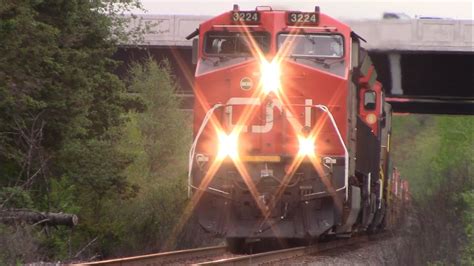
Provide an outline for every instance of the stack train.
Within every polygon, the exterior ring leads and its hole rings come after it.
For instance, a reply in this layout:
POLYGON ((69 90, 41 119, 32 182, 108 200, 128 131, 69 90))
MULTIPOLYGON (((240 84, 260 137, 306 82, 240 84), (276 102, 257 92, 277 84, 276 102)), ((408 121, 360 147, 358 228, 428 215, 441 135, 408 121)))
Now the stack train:
POLYGON ((199 224, 207 231, 226 238, 229 248, 235 252, 243 248, 247 240, 256 239, 316 239, 323 236, 349 237, 353 233, 363 231, 375 232, 395 222, 397 211, 392 203, 399 202, 402 193, 393 193, 402 187, 399 175, 390 164, 391 107, 385 100, 384 93, 370 58, 360 44, 364 39, 351 30, 349 26, 321 12, 317 6, 313 12, 274 10, 270 7, 259 7, 250 11, 241 11, 237 5, 232 10, 203 22, 198 29, 186 38, 193 39, 193 60, 197 64, 195 73, 194 138, 189 157, 189 187, 199 224))

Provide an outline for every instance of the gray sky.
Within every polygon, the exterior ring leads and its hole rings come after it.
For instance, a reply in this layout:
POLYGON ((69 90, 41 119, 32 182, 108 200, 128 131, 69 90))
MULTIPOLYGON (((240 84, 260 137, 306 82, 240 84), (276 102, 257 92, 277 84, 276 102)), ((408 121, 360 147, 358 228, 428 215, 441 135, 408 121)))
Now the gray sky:
POLYGON ((447 0, 442 1, 436 0, 400 0, 396 1, 364 0, 321 0, 317 1, 297 0, 293 1, 283 0, 218 0, 203 0, 199 1, 185 0, 142 0, 143 5, 147 9, 149 14, 179 14, 202 15, 215 15, 231 10, 234 3, 239 4, 242 10, 252 10, 258 5, 270 5, 277 9, 288 9, 304 11, 313 11, 316 4, 321 7, 321 11, 337 18, 381 18, 383 11, 402 12, 412 17, 419 16, 432 16, 448 18, 465 19, 473 19, 474 7, 473 0, 455 0, 451 1, 447 0))

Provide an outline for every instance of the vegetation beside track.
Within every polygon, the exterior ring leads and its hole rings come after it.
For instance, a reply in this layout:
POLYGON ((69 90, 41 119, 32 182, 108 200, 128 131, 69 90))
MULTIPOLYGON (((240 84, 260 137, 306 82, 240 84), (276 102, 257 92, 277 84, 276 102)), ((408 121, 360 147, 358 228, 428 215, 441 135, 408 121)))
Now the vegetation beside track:
POLYGON ((444 116, 408 115, 394 117, 393 140, 392 144, 394 164, 400 168, 403 177, 409 180, 413 204, 413 211, 411 215, 415 224, 410 233, 415 241, 408 242, 405 248, 412 263, 416 262, 422 264, 430 263, 435 264, 461 264, 470 265, 474 264, 474 179, 473 175, 474 159, 474 118, 466 116, 444 116))
MULTIPOLYGON (((190 141, 190 121, 179 109, 179 101, 175 95, 176 85, 169 64, 150 61, 137 63, 130 71, 130 80, 122 80, 114 73, 120 62, 112 59, 118 43, 133 42, 139 39, 145 27, 130 30, 126 27, 127 19, 120 14, 141 6, 138 0, 68 1, 45 0, 39 1, 23 1, 0 0, 0 209, 27 209, 32 211, 73 213, 79 217, 79 225, 74 228, 46 226, 43 222, 32 225, 21 223, 0 226, 0 265, 44 260, 49 261, 86 259, 157 251, 169 236, 167 232, 175 226, 186 203, 186 173, 187 151, 190 141)), ((189 244, 199 238, 188 235, 189 244)), ((176 239, 186 239, 186 234, 180 234, 176 239)))

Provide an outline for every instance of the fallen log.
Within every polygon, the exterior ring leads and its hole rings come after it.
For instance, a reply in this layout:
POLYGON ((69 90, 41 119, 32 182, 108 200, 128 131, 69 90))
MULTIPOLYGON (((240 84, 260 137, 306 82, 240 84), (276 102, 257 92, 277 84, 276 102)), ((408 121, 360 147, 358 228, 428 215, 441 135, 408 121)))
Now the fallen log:
POLYGON ((21 209, 7 209, 3 210, 0 210, 0 223, 8 224, 12 224, 22 222, 35 225, 48 225, 53 226, 62 225, 72 227, 78 225, 78 217, 74 214, 61 213, 41 212, 31 210, 21 209))

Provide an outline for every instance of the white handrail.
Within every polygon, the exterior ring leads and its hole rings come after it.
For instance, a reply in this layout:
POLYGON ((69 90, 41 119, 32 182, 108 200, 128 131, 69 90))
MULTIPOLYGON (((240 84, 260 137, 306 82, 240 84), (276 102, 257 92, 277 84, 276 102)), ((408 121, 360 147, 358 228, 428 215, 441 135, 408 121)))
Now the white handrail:
POLYGON ((342 187, 335 190, 337 191, 341 191, 339 190, 345 189, 346 191, 345 190, 346 202, 348 199, 348 170, 349 156, 347 148, 344 142, 340 132, 337 126, 334 118, 332 114, 329 110, 327 106, 319 104, 320 105, 312 105, 317 108, 318 108, 324 112, 327 113, 336 132, 338 136, 340 142, 344 150, 345 164, 344 168, 345 173, 344 180, 344 187, 342 187))
POLYGON ((192 169, 194 160, 195 150, 197 143, 204 129, 211 117, 213 113, 216 109, 221 107, 225 105, 223 104, 215 104, 212 108, 208 110, 199 129, 193 142, 190 149, 189 154, 188 176, 188 197, 191 197, 191 192, 192 182, 192 169))
MULTIPOLYGON (((195 150, 198 141, 205 127, 216 109, 225 106, 224 104, 215 104, 212 108, 208 110, 198 131, 189 152, 188 187, 188 197, 192 196, 191 195, 192 182, 192 169, 194 160, 195 150)), ((344 186, 335 190, 337 191, 346 190, 345 192, 346 202, 348 199, 348 172, 349 156, 347 148, 344 142, 338 127, 332 114, 329 110, 327 106, 319 104, 317 105, 308 105, 320 109, 328 115, 333 126, 337 134, 339 140, 344 150, 344 156, 345 160, 344 165, 344 186)))

